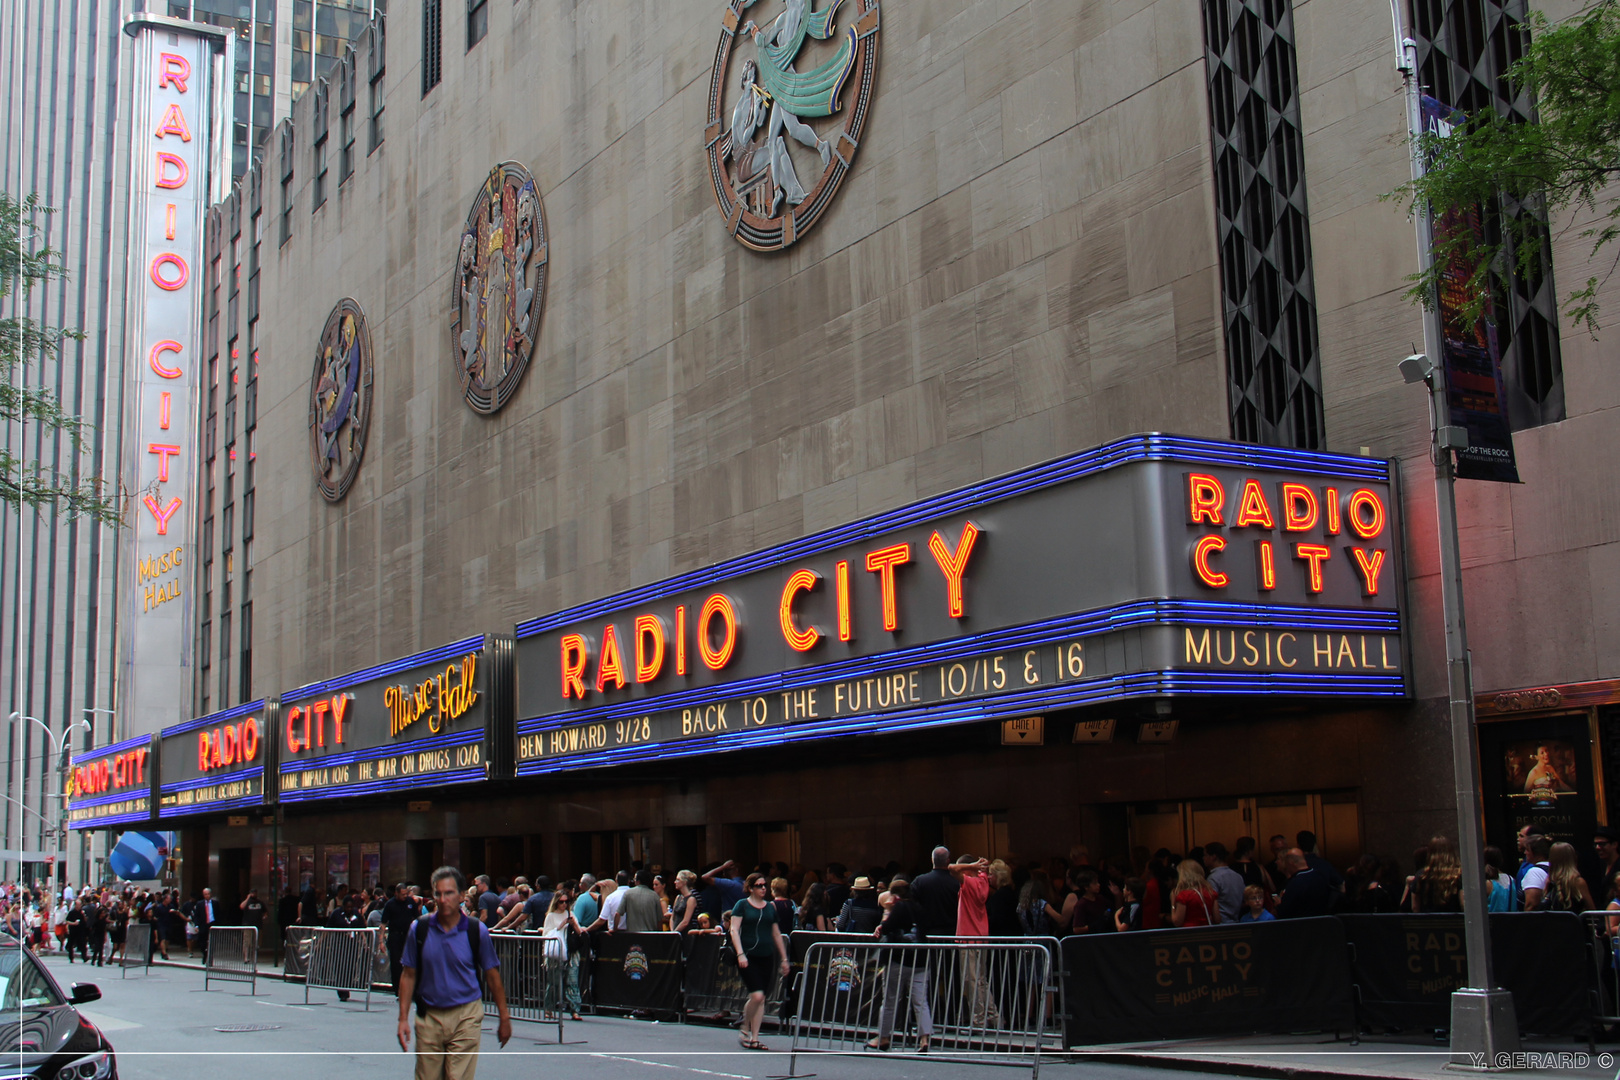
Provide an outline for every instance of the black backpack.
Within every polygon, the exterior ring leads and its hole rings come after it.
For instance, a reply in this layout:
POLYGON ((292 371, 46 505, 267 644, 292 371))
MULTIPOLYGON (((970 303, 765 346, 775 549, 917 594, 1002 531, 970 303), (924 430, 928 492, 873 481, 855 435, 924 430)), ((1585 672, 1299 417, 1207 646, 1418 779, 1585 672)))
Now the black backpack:
MULTIPOLYGON (((469 916, 465 916, 465 925, 470 953, 481 995, 485 992, 485 976, 478 963, 479 951, 478 929, 482 924, 477 920, 469 916)), ((431 922, 438 916, 429 913, 416 920, 414 932, 419 969, 425 959, 425 946, 431 922)), ((419 997, 416 1001, 418 1016, 423 1014, 424 1007, 419 997)))

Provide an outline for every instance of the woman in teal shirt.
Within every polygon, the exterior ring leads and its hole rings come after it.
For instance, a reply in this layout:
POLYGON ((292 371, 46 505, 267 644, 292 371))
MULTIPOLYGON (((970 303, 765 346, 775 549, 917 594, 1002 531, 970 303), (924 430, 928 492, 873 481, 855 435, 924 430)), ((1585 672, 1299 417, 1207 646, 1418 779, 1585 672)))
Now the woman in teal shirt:
POLYGON ((781 973, 786 978, 790 969, 782 928, 778 925, 775 906, 768 895, 769 880, 756 872, 748 877, 745 886, 746 896, 732 908, 729 932, 737 957, 738 973, 750 993, 744 1011, 739 1043, 746 1049, 765 1050, 758 1036, 763 1017, 766 994, 771 985, 771 958, 778 955, 781 973))

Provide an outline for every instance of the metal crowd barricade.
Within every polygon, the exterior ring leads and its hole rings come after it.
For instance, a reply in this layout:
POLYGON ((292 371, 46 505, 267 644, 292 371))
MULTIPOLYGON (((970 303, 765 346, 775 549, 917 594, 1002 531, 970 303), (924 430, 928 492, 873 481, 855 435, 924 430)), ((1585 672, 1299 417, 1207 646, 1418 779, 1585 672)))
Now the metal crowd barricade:
POLYGON ((308 965, 304 980, 306 1005, 311 988, 345 992, 360 992, 366 995, 365 1007, 368 1012, 372 986, 373 959, 378 933, 377 928, 335 928, 313 927, 309 944, 308 965))
POLYGON ((787 1075, 794 1076, 799 1053, 857 1054, 864 1052, 869 1041, 888 1044, 890 1052, 920 1051, 924 1037, 930 1057, 969 1062, 1029 1065, 1036 1080, 1045 1047, 1048 987, 1051 975, 1051 955, 1042 944, 984 938, 984 944, 843 942, 818 942, 809 947, 799 979, 787 1075))
MULTIPOLYGON (((683 980, 683 1002, 684 1014, 720 1018, 741 1015, 749 995, 736 964, 736 958, 728 937, 712 932, 697 932, 686 935, 683 980)), ((766 1002, 765 1024, 778 1025, 790 980, 776 976, 773 963, 773 976, 766 1002)))
POLYGON ((971 944, 1009 942, 1039 944, 1046 948, 1051 958, 1046 987, 1047 998, 1045 1038, 1051 1051, 1055 1052, 1064 1048, 1065 1022, 1068 1018, 1065 972, 1062 965, 1062 954, 1058 938, 1047 936, 1008 937, 948 936, 934 935, 927 940, 937 943, 971 944))
POLYGON ((1592 1021, 1594 1030, 1600 1025, 1620 1024, 1620 951, 1620 911, 1589 911, 1581 913, 1590 946, 1589 951, 1593 968, 1592 1021))
POLYGON ((154 947, 151 923, 131 922, 127 926, 125 947, 118 957, 118 963, 121 970, 121 978, 125 978, 129 969, 138 968, 144 972, 150 969, 154 947))
POLYGON ((250 985, 250 996, 256 992, 258 933, 255 927, 220 926, 210 927, 205 964, 205 992, 210 981, 247 981, 250 985))
POLYGON ((315 928, 302 925, 293 925, 285 928, 284 935, 283 978, 289 981, 296 979, 301 980, 307 975, 311 939, 315 928))
MULTIPOLYGON (((546 940, 538 933, 491 933, 510 1013, 513 1019, 557 1024, 558 1045, 563 1044, 564 982, 567 962, 566 951, 562 960, 546 956, 546 940)), ((494 1016, 498 1013, 488 982, 482 987, 485 1015, 494 1016)))

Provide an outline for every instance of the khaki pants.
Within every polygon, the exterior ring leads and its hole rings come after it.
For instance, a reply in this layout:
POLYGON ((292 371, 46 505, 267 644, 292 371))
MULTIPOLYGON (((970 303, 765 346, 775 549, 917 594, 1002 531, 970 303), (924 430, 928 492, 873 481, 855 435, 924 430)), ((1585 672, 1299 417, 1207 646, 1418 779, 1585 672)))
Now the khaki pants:
POLYGON ((447 1008, 428 1008, 417 1016, 414 1023, 416 1046, 415 1080, 474 1080, 481 1037, 481 1025, 484 1014, 483 1001, 477 1000, 464 1005, 447 1008))

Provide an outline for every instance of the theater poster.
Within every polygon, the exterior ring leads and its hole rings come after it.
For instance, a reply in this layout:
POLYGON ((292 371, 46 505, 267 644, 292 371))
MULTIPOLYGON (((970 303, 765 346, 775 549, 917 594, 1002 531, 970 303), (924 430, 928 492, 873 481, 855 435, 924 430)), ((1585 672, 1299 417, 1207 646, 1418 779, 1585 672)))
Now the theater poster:
POLYGON ((1597 824, 1597 786, 1590 716, 1583 713, 1480 724, 1479 734, 1481 773, 1489 842, 1501 848, 1510 860, 1516 857, 1515 834, 1525 825, 1556 840, 1572 842, 1581 853, 1588 849, 1591 831, 1597 824))

